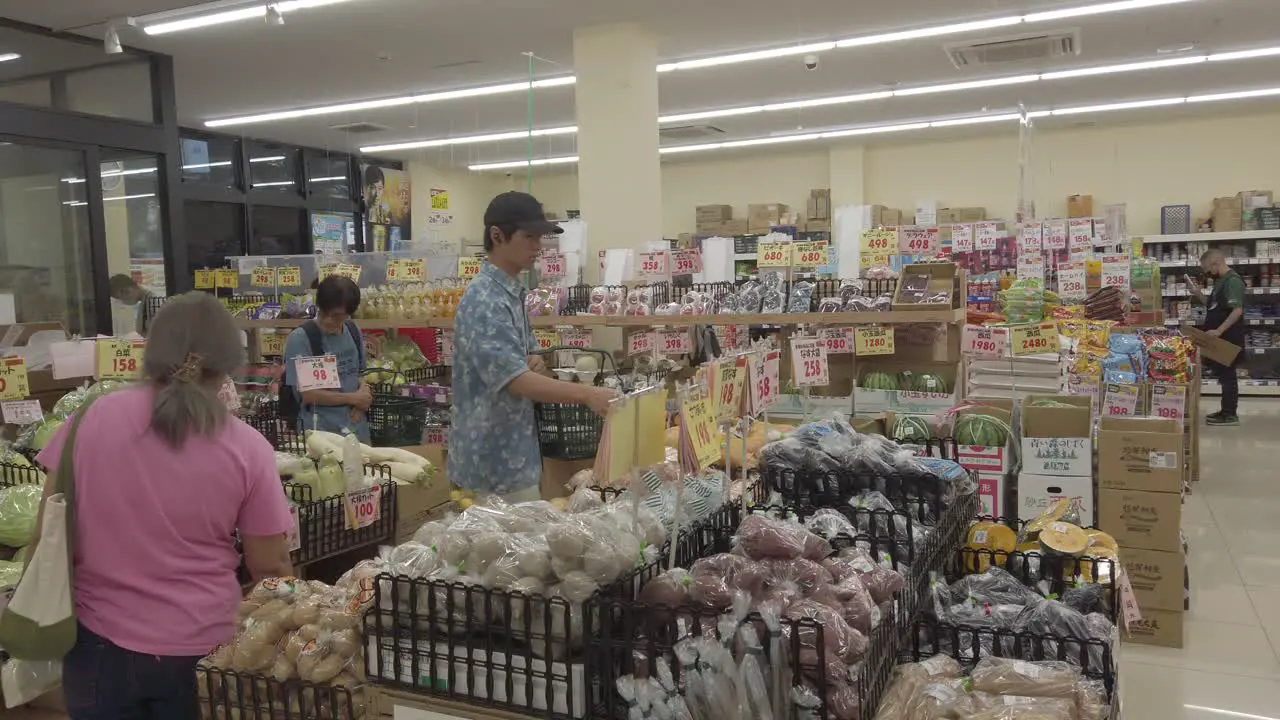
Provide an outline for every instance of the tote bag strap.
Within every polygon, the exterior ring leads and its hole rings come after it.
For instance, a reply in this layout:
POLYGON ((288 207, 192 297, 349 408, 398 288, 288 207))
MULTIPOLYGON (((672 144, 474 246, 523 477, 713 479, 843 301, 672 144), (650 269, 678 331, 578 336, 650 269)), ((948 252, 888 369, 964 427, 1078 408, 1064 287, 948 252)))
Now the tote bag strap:
MULTIPOLYGON (((75 489, 74 448, 81 422, 97 398, 95 397, 81 407, 70 419, 68 432, 63 444, 58 467, 55 476, 56 483, 53 491, 63 494, 66 510, 66 529, 68 553, 74 553, 75 523, 75 489)), ((69 567, 74 568, 73 555, 69 567)))

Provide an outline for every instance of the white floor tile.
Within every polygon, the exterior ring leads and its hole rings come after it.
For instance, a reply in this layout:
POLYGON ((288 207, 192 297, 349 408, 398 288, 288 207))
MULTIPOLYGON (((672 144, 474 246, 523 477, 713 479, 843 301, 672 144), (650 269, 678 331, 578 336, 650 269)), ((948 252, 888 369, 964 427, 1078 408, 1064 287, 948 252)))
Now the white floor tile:
MULTIPOLYGON (((1176 649, 1131 644, 1124 644, 1121 655, 1123 663, 1139 663, 1269 679, 1280 680, 1280 662, 1265 634, 1256 626, 1209 621, 1189 617, 1184 620, 1184 648, 1176 649)), ((1157 718, 1149 715, 1128 715, 1132 718, 1157 718)))
POLYGON ((1227 674, 1166 667, 1126 661, 1122 666, 1120 680, 1124 720, 1255 720, 1268 720, 1280 716, 1280 681, 1250 678, 1227 674))

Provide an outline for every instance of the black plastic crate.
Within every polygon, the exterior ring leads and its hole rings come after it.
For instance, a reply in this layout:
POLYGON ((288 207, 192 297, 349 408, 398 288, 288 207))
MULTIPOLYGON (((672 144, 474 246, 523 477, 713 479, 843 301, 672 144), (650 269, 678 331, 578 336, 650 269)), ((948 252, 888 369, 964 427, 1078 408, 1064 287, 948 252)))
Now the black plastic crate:
POLYGON ((375 393, 368 415, 371 444, 380 447, 401 447, 421 444, 429 403, 425 398, 414 398, 375 393))
POLYGON ((453 582, 380 574, 375 580, 373 607, 363 618, 367 676, 372 683, 484 707, 496 708, 550 720, 574 720, 585 717, 600 693, 597 644, 606 600, 632 602, 640 586, 663 571, 660 559, 625 575, 576 607, 564 599, 530 595, 453 582))
POLYGON ((339 686, 318 685, 298 680, 281 682, 266 676, 249 674, 215 668, 202 663, 196 670, 196 678, 200 701, 202 718, 217 720, 352 720, 367 715, 362 693, 339 686))
POLYGON ((33 465, 22 465, 9 462, 0 462, 0 487, 10 487, 25 484, 38 484, 44 481, 43 472, 33 465))

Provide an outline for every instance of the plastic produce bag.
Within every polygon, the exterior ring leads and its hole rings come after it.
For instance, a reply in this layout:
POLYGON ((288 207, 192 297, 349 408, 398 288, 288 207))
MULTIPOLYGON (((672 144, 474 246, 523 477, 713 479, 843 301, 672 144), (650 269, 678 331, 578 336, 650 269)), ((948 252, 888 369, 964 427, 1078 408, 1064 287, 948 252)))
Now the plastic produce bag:
POLYGON ((1075 700, 1076 683, 1080 680, 1080 670, 1065 662, 1051 661, 1034 662, 996 657, 983 657, 971 672, 972 687, 977 690, 1000 695, 1012 695, 1048 698, 1063 698, 1075 700))
POLYGON ((34 533, 44 488, 41 484, 30 483, 7 487, 0 489, 0 544, 12 547, 24 547, 30 543, 34 533))
POLYGON ((931 682, 960 677, 962 669, 955 660, 945 655, 940 655, 918 663, 908 663, 900 665, 895 669, 891 684, 885 693, 875 716, 875 720, 912 720, 909 714, 910 706, 919 694, 920 688, 931 682))
POLYGON ((6 707, 11 709, 27 703, 56 688, 61 684, 62 674, 62 661, 32 661, 9 658, 0 667, 0 686, 6 707))
POLYGON ((959 603, 967 600, 982 605, 993 605, 1002 604, 1025 605, 1039 601, 1040 597, 1035 591, 1021 583, 1016 577, 1001 568, 993 566, 982 573, 965 576, 950 586, 952 602, 959 603))

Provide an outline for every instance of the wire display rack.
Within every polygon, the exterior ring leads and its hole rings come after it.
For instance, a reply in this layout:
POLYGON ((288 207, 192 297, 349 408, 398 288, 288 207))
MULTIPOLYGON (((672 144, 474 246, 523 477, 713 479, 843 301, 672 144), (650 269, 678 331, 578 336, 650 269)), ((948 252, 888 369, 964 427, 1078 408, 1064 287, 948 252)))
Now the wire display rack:
POLYGON ((10 487, 28 484, 38 484, 44 481, 43 473, 36 467, 29 465, 23 465, 6 461, 0 463, 0 487, 10 487))
POLYGON ((365 715, 364 701, 354 699, 363 695, 341 686, 318 685, 298 680, 281 682, 266 676, 235 672, 202 664, 196 668, 196 679, 200 700, 202 718, 214 720, 353 720, 365 715))

